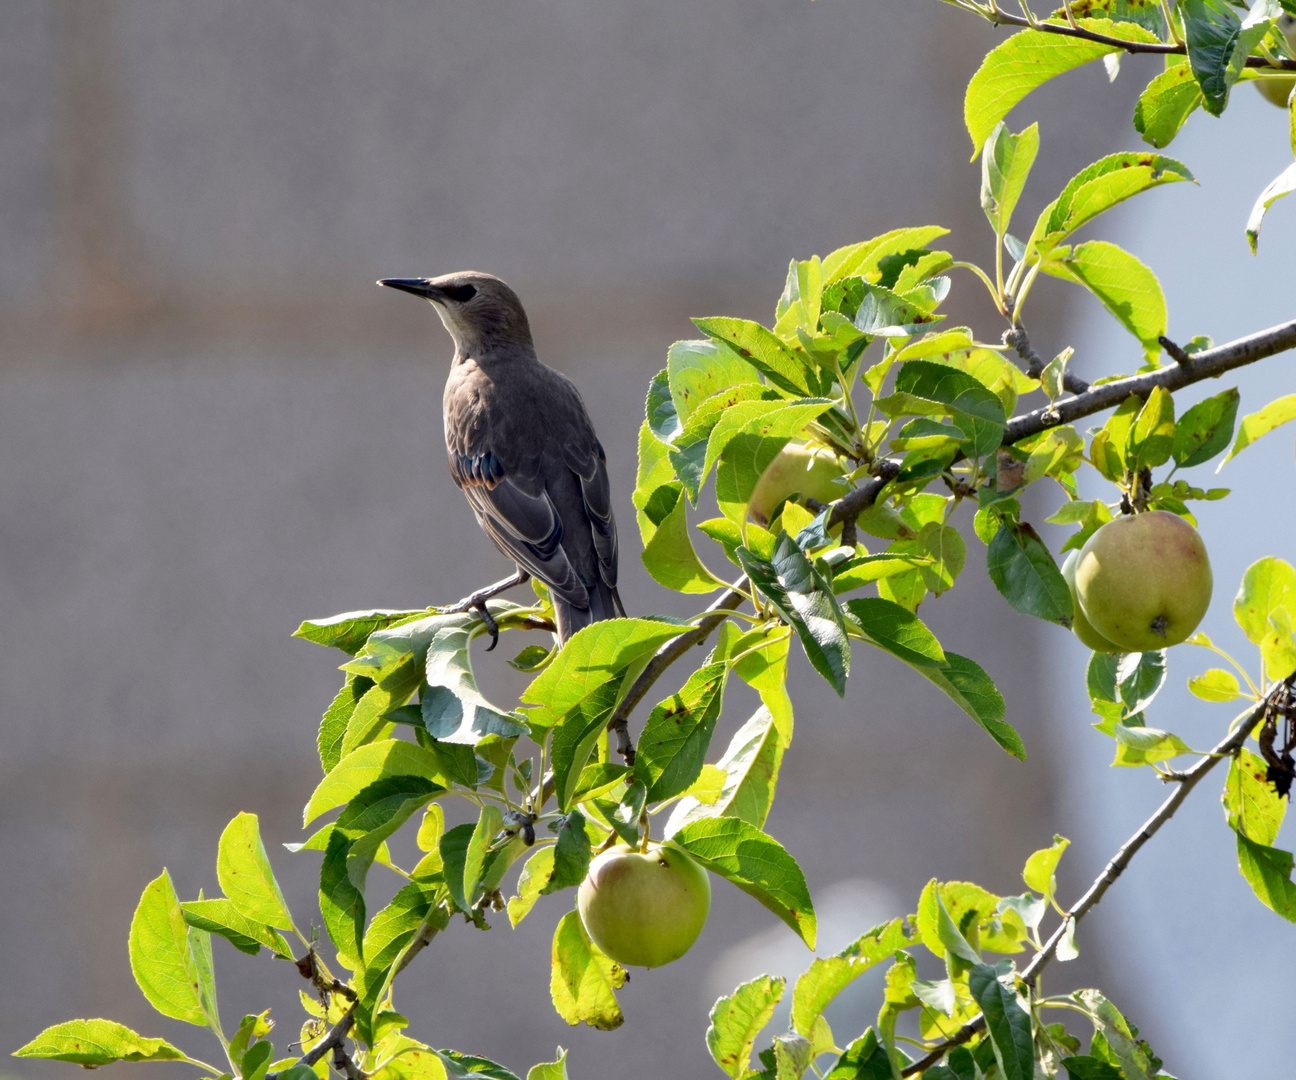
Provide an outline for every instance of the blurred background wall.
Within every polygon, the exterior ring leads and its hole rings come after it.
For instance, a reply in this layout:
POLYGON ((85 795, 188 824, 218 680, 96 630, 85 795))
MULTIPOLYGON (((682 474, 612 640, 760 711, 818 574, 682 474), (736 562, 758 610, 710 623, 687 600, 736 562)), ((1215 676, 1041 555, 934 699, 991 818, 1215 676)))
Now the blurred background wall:
MULTIPOLYGON (((314 909, 315 856, 283 853, 318 774, 313 731, 337 684, 336 657, 288 636, 301 619, 355 608, 445 603, 506 571, 444 472, 439 397, 451 347, 429 309, 374 288, 374 278, 478 268, 505 276, 527 301, 542 358, 577 379, 607 447, 624 539, 624 594, 631 612, 690 610, 641 572, 629 496, 644 389, 693 314, 770 318, 788 262, 906 224, 944 223, 960 257, 992 258, 959 109, 963 85, 995 35, 940 5, 824 0, 670 0, 634 5, 568 0, 322 4, 298 0, 7 0, 0 8, 0 802, 0 1050, 15 1049, 47 1024, 75 1016, 110 1016, 210 1055, 209 1037, 154 1016, 132 983, 124 943, 141 887, 167 865, 183 897, 214 889, 215 840, 233 813, 255 811, 298 919, 314 909)), ((1077 839, 1060 877, 1071 896, 1136 822, 1133 811, 1102 825, 1073 772, 1103 770, 1072 746, 1087 733, 1084 702, 1054 694, 1049 674, 1082 654, 1066 635, 1014 616, 990 587, 974 540, 963 586, 921 611, 947 646, 976 657, 1000 683, 1031 758, 1015 764, 941 697, 884 660, 861 654, 844 702, 794 660, 798 731, 769 827, 802 861, 822 914, 821 952, 839 948, 878 919, 910 910, 926 878, 972 878, 998 892, 1019 892, 1022 860, 1061 830, 1077 839)), ((635 977, 622 996, 629 1022, 612 1035, 567 1028, 548 1004, 548 941, 567 899, 542 904, 520 929, 449 933, 412 968, 398 997, 421 1039, 497 1058, 518 1071, 568 1045, 575 1077, 707 1076, 704 1015, 717 994, 766 968, 797 973, 810 958, 753 900, 721 884, 707 933, 683 962, 635 977)), ((1097 69, 1063 79, 1027 108, 1052 120, 1022 213, 1034 214, 1080 166, 1135 139, 1127 123, 1141 67, 1109 88, 1097 69)), ((1082 958, 1066 978, 1104 986, 1185 1073, 1201 1026, 1175 993, 1157 993, 1147 972, 1178 983, 1174 943, 1082 932, 1082 958)), ((295 971, 215 947, 225 1023, 272 1005, 281 1052, 300 1022, 295 971)), ((1032 302, 1035 343, 1054 351, 1095 312, 1042 285, 1032 302)), ((971 279, 959 281, 952 313, 992 339, 1002 330, 971 279)), ((1075 362, 1089 376, 1137 363, 1129 342, 1103 339, 1075 362)), ((831 1015, 842 1040, 871 1023, 877 995, 861 992, 831 1015)), ((492 655, 477 666, 488 691, 507 699, 524 683, 492 655)), ((1234 333, 1257 325, 1236 311, 1218 326, 1200 310, 1191 332, 1234 333)), ((1266 177, 1219 182, 1234 214, 1266 177)), ((8 1067, 23 1078, 66 1074, 71 1067, 23 1062, 8 1067)), ((736 690, 721 746, 749 705, 736 690)))

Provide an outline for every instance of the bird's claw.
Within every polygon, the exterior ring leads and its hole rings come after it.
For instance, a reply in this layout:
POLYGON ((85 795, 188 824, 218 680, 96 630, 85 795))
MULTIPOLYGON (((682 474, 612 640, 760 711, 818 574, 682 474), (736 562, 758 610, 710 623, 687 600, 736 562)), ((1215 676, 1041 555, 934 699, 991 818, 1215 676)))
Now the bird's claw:
POLYGON ((491 638, 491 643, 485 651, 492 651, 498 643, 499 637, 499 626, 487 608, 484 600, 478 602, 473 606, 480 616, 487 632, 491 638))

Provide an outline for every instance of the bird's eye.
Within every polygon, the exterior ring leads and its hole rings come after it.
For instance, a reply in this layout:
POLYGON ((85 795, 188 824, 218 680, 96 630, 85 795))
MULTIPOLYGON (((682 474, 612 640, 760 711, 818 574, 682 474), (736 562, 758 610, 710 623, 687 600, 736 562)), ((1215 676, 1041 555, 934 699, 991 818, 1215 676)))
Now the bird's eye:
POLYGON ((474 297, 477 291, 476 287, 471 285, 445 287, 444 294, 457 303, 465 303, 474 297))

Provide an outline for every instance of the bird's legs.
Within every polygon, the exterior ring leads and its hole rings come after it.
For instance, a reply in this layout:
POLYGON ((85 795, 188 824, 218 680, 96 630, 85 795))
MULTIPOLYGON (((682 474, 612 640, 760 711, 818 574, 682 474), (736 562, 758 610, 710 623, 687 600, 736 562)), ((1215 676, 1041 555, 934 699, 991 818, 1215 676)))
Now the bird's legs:
POLYGON ((514 574, 470 594, 454 604, 438 609, 443 613, 457 613, 475 610, 479 613, 492 640, 486 651, 492 650, 498 642, 499 627, 486 606, 486 601, 515 586, 526 582, 530 577, 530 573, 519 568, 514 574))

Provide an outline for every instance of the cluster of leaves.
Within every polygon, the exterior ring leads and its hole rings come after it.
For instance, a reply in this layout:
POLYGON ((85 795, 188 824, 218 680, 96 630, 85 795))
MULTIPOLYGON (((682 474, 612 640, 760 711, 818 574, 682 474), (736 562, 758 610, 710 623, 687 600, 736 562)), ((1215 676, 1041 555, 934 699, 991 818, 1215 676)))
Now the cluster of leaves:
POLYGON ((1020 972, 1014 959, 987 960, 985 953, 1010 956, 1044 948, 1040 929, 1051 907, 1063 922, 1057 960, 1076 958, 1075 923, 1057 905, 1055 870, 1069 841, 1055 836, 1054 844, 1031 855, 1022 873, 1028 892, 1001 898, 970 882, 929 882, 922 892, 914 914, 876 926, 837 954, 815 960, 793 985, 788 1029, 758 1053, 759 1068, 752 1063, 753 1048, 787 990, 786 979, 766 975, 743 984, 713 1007, 706 1043, 719 1068, 735 1080, 795 1080, 812 1070, 825 1080, 892 1080, 914 1063, 902 1044, 924 1051, 951 1038, 973 1020, 984 1016, 984 1029, 921 1074, 928 1080, 1019 1080, 1057 1076, 1063 1066, 1072 1079, 1150 1080, 1169 1075, 1160 1071, 1161 1062, 1124 1017, 1098 990, 1087 989, 1056 997, 1035 996, 1029 966, 1020 972), (877 1022, 844 1047, 838 1046, 824 1013, 838 996, 866 971, 888 961, 877 1022), (1088 1052, 1080 1053, 1081 1042, 1060 1022, 1045 1022, 1045 1011, 1081 1014, 1092 1029, 1088 1052), (920 978, 920 968, 943 978, 920 978))
MULTIPOLYGON (((1011 36, 989 52, 966 89, 964 119, 977 153, 997 126, 1030 92, 1056 76, 1095 61, 1104 61, 1110 78, 1115 79, 1124 53, 1152 52, 1164 56, 1164 69, 1152 78, 1139 98, 1133 116, 1133 126, 1146 143, 1159 150, 1168 145, 1198 108, 1220 117, 1229 103, 1232 89, 1240 82, 1253 80, 1269 91, 1265 96, 1288 107, 1291 150, 1296 150, 1296 21, 1296 3, 1291 0, 1181 0, 1173 6, 1161 0, 1072 0, 1043 20, 1021 5, 1026 18, 1006 18, 994 0, 944 0, 995 22, 1020 21, 1031 27, 1011 36)), ((1246 225, 1246 238, 1254 254, 1263 217, 1274 202, 1296 189, 1296 166, 1293 162, 1266 187, 1257 198, 1246 225)))

